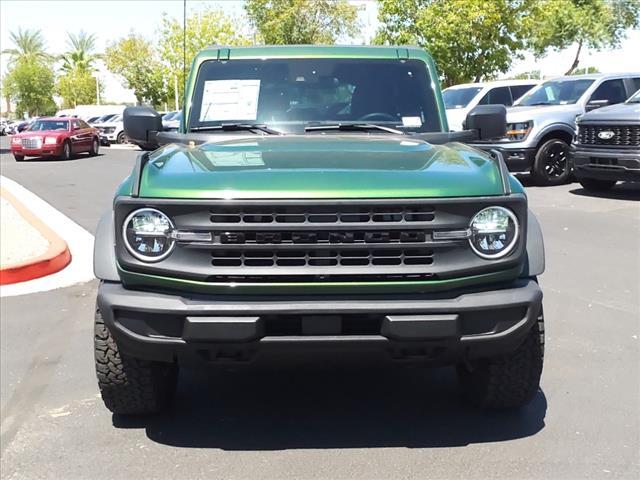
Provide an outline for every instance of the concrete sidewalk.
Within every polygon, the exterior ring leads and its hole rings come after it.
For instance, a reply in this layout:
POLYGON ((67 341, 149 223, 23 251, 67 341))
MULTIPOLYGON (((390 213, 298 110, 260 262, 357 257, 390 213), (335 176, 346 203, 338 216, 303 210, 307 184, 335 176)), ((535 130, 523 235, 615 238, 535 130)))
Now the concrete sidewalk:
POLYGON ((67 243, 44 223, 12 194, 3 188, 0 188, 0 285, 14 284, 42 277, 59 271, 66 267, 71 261, 71 255, 67 243))

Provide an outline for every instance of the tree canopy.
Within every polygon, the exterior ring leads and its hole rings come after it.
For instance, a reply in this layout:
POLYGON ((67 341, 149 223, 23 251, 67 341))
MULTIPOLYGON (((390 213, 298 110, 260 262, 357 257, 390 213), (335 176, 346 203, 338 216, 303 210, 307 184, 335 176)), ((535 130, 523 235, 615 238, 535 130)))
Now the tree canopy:
POLYGON ((34 30, 17 28, 19 30, 10 32, 10 39, 14 46, 10 48, 2 50, 2 54, 9 54, 9 66, 13 65, 19 61, 25 59, 39 61, 48 61, 52 59, 52 56, 46 52, 45 42, 43 38, 40 30, 34 30))
POLYGON ((543 56, 550 50, 561 51, 576 45, 576 52, 573 63, 569 67, 566 74, 570 74, 579 66, 579 57, 584 46, 595 51, 619 46, 627 31, 640 25, 640 0, 539 0, 531 4, 531 12, 527 19, 528 31, 528 46, 538 58, 543 56))
POLYGON ((4 80, 4 93, 16 102, 16 111, 20 114, 25 113, 29 116, 47 115, 55 113, 56 107, 52 97, 54 86, 54 73, 48 64, 38 60, 34 57, 25 57, 16 61, 4 80))
POLYGON ((151 42, 138 35, 132 33, 110 45, 105 51, 105 61, 108 69, 125 80, 125 86, 133 90, 138 102, 143 103, 148 103, 154 106, 161 105, 167 96, 162 73, 162 66, 159 60, 151 42))
POLYGON ((428 49, 434 59, 446 85, 480 80, 508 70, 514 59, 520 58, 524 42, 524 20, 527 10, 528 0, 487 0, 483 1, 471 0, 379 0, 379 18, 381 25, 375 40, 378 43, 405 44, 416 44, 428 49))
POLYGON ((345 0, 247 0, 245 4, 245 10, 251 24, 256 30, 259 41, 268 44, 278 45, 295 44, 333 44, 341 37, 354 35, 358 32, 357 13, 357 7, 350 4, 345 0))
POLYGON ((94 69, 95 63, 101 56, 95 52, 95 34, 90 34, 82 30, 78 34, 68 33, 67 44, 68 50, 59 57, 62 61, 61 70, 64 72, 70 72, 74 70, 78 70, 90 72, 94 69))

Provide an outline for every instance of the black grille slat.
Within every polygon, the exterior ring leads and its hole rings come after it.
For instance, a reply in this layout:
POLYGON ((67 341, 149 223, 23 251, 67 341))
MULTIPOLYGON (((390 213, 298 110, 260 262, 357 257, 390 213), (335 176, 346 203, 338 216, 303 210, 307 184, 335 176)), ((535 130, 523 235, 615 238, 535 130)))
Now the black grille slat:
POLYGON ((640 125, 579 125, 577 140, 579 144, 586 145, 590 145, 614 147, 635 147, 640 146, 640 125), (610 139, 599 138, 598 134, 605 131, 614 133, 610 139))

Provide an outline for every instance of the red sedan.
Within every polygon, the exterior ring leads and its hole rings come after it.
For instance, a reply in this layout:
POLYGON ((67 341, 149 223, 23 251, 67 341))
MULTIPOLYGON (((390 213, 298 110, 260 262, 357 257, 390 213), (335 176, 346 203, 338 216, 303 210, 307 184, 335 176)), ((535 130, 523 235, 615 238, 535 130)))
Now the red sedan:
POLYGON ((87 152, 92 156, 97 155, 99 146, 99 131, 80 119, 72 118, 43 118, 35 121, 27 130, 15 135, 11 139, 11 149, 16 161, 22 161, 27 156, 53 156, 63 160, 67 160, 77 153, 87 152))

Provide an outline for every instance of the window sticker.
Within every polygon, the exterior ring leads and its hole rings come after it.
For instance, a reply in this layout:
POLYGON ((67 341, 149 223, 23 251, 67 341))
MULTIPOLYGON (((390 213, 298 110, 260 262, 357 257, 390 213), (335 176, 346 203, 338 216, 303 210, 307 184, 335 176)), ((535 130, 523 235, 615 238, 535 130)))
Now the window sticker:
POLYGON ((260 90, 260 80, 205 80, 199 122, 216 121, 243 120, 257 120, 258 99, 260 90))
POLYGON ((413 127, 418 128, 422 126, 422 121, 420 117, 418 116, 403 116, 402 118, 402 122, 404 127, 413 127))

